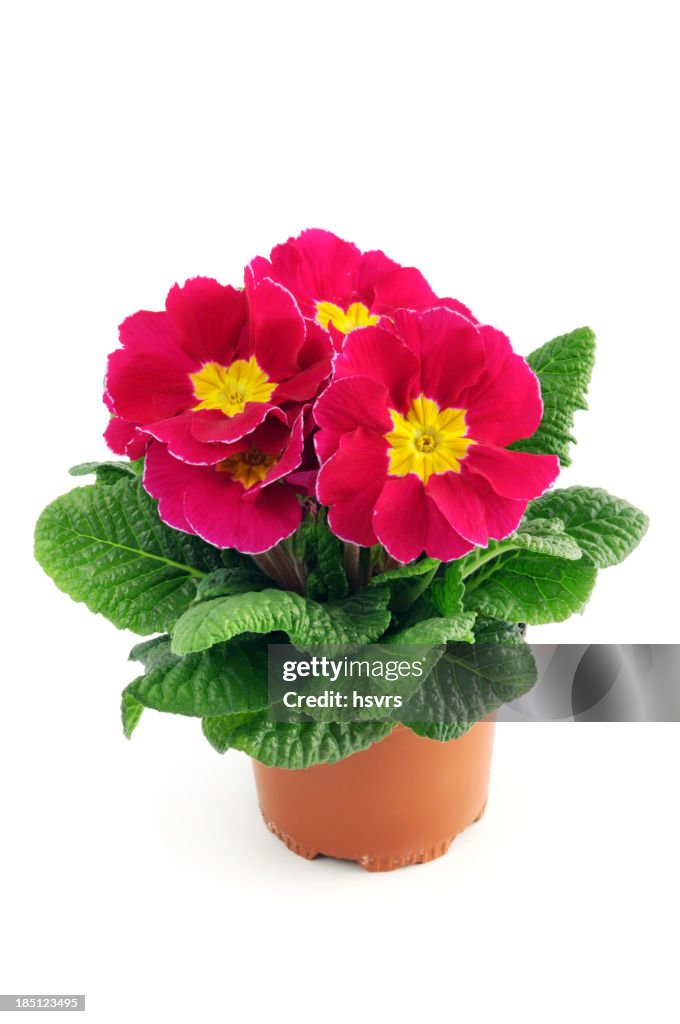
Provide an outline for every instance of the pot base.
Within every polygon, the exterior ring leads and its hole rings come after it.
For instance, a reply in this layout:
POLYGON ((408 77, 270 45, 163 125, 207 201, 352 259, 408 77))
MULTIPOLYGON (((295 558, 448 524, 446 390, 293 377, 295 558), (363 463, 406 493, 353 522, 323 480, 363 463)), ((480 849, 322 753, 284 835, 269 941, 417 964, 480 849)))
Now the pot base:
MULTIPOLYGON (((395 856, 390 854, 379 856, 366 854, 354 857, 342 857, 307 848, 294 838, 282 832, 274 822, 270 820, 262 813, 263 820, 268 830, 292 852, 305 859, 312 860, 320 856, 329 856, 339 859, 353 860, 368 872, 385 872, 412 865, 427 863, 445 855, 459 832, 427 849, 408 851, 395 856)), ((474 824, 481 819, 486 809, 486 799, 480 811, 470 824, 474 824)), ((470 826, 464 826, 463 831, 470 826)))
POLYGON ((267 828, 295 854, 310 860, 321 855, 356 862, 367 871, 382 872, 417 863, 426 863, 444 855, 457 835, 482 816, 486 807, 494 727, 492 722, 479 722, 459 739, 443 743, 421 737, 400 725, 385 739, 337 763, 316 765, 308 769, 288 770, 252 762, 261 812, 267 828))

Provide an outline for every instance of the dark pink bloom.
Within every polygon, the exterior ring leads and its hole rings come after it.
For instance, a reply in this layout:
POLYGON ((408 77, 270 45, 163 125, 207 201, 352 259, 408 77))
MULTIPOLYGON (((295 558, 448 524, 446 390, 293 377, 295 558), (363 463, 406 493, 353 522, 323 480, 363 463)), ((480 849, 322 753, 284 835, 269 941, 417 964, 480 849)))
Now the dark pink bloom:
POLYGON ((317 480, 317 500, 330 507, 329 524, 338 537, 366 547, 380 542, 397 561, 408 562, 423 553, 449 562, 475 547, 509 535, 519 523, 529 500, 544 492, 560 471, 557 457, 511 452, 506 445, 532 434, 542 418, 542 405, 537 378, 500 331, 474 323, 456 311, 440 307, 423 312, 399 311, 389 321, 352 332, 335 361, 334 380, 317 401, 313 412, 318 425, 317 450, 322 467, 317 480))
POLYGON ((436 305, 454 309, 474 320, 469 310, 455 299, 438 299, 420 271, 412 267, 402 267, 380 251, 361 252, 355 245, 321 229, 309 229, 273 249, 268 260, 262 257, 254 258, 249 268, 255 280, 267 278, 277 281, 292 293, 305 317, 327 329, 332 337, 336 348, 341 348, 347 334, 356 329, 378 323, 381 316, 390 315, 398 308, 424 310, 436 305))
POLYGON ((279 283, 249 275, 244 292, 208 278, 196 278, 169 290, 165 312, 138 312, 124 321, 119 330, 122 347, 109 357, 105 399, 114 417, 105 435, 113 450, 135 457, 143 452, 148 437, 164 443, 173 456, 195 465, 215 465, 228 457, 234 443, 251 434, 258 426, 271 419, 287 424, 290 410, 315 397, 330 372, 333 351, 327 333, 318 325, 304 319, 292 295, 279 283))
POLYGON ((300 463, 303 446, 304 409, 290 426, 277 417, 268 418, 247 436, 224 446, 224 458, 212 465, 191 465, 173 457, 164 444, 152 440, 146 454, 143 481, 146 490, 159 501, 159 514, 166 523, 176 528, 199 536, 219 548, 232 547, 246 553, 255 554, 267 550, 294 532, 301 522, 301 506, 289 475, 300 463))

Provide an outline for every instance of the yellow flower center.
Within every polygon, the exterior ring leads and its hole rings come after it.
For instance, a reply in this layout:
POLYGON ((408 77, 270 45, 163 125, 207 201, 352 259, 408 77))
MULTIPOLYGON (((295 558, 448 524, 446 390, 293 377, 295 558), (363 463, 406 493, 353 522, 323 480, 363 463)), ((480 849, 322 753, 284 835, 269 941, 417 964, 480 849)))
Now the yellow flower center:
POLYGON ((277 461, 277 456, 267 454, 253 447, 247 451, 234 454, 218 463, 216 467, 219 472, 227 472, 247 489, 265 478, 267 472, 277 461))
POLYGON ((339 306, 329 302, 321 301, 316 303, 317 312, 316 320, 324 329, 328 329, 329 323, 342 333, 347 334, 356 328, 374 325, 378 322, 379 316, 371 314, 367 306, 359 302, 354 302, 345 311, 339 306))
POLYGON ((436 402, 421 395, 413 401, 405 417, 394 410, 390 410, 394 430, 384 435, 389 445, 389 474, 399 476, 415 473, 426 483, 431 475, 441 474, 451 471, 458 473, 468 448, 474 441, 466 436, 467 428, 464 409, 450 408, 440 409, 436 402))
POLYGON ((259 366, 254 356, 247 360, 241 359, 234 361, 228 368, 217 362, 209 362, 203 365, 198 372, 189 374, 195 395, 200 400, 193 410, 218 410, 228 417, 232 417, 243 411, 246 404, 253 402, 268 402, 276 386, 259 366))

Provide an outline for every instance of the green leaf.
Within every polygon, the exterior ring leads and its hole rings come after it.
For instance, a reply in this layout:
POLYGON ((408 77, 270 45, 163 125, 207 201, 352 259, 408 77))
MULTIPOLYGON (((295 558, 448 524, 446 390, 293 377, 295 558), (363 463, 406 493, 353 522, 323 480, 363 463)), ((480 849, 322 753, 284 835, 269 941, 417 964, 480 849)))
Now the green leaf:
POLYGON ((369 586, 389 586, 391 595, 390 602, 390 609, 399 614, 409 609, 428 588, 433 577, 441 564, 438 560, 431 558, 424 558, 417 562, 405 564, 374 576, 369 582, 369 586))
POLYGON ((539 554, 529 551, 512 551, 483 566, 466 581, 465 603, 467 608, 474 609, 483 616, 515 622, 537 624, 562 621, 585 606, 595 583, 597 571, 585 558, 576 561, 539 554))
POLYGON ((198 582, 196 600, 204 600, 216 597, 251 592, 271 586, 271 582, 258 569, 254 563, 249 564, 245 563, 229 567, 225 567, 216 570, 198 582))
POLYGON ((535 521, 544 517, 562 522, 566 533, 579 545, 586 559, 600 569, 620 563, 635 549, 646 532, 649 520, 642 511, 620 498, 616 497, 601 489, 577 486, 549 492, 529 505, 526 513, 527 529, 532 529, 535 521))
POLYGON ((380 642, 388 644, 437 644, 456 641, 473 643, 474 639, 473 629, 475 621, 475 614, 461 612, 456 616, 425 619, 388 635, 380 642))
POLYGON ((320 604, 292 592, 268 589, 260 592, 215 599, 195 605, 180 618, 173 629, 173 650, 180 655, 202 650, 243 633, 263 634, 281 631, 287 633, 293 644, 361 644, 377 639, 387 629, 390 619, 387 603, 389 595, 386 589, 366 590, 344 601, 320 604))
POLYGON ((524 550, 575 561, 580 559, 583 553, 575 539, 565 532, 564 524, 558 519, 536 519, 530 522, 525 520, 515 533, 500 541, 489 541, 487 548, 476 548, 453 565, 458 567, 463 578, 469 577, 483 566, 502 555, 515 550, 524 550))
POLYGON ((167 633, 135 645, 130 652, 128 660, 142 663, 146 671, 169 664, 175 663, 179 658, 172 653, 170 647, 170 638, 167 633))
POLYGON ((571 435, 575 411, 587 409, 586 396, 595 360, 595 335, 589 328, 583 327, 547 343, 529 355, 527 361, 539 379, 544 408, 541 424, 531 437, 510 445, 510 449, 541 454, 557 454, 562 467, 570 466, 569 446, 576 441, 571 435))
POLYGON ((306 595, 313 600, 340 600, 349 593, 348 582, 343 563, 343 551, 341 542, 330 530, 326 522, 324 510, 320 510, 315 520, 306 520, 302 528, 306 542, 307 553, 306 560, 310 568, 306 588, 306 595))
POLYGON ((428 597, 441 616, 451 617, 459 615, 463 610, 463 601, 464 589, 462 568, 460 559, 451 563, 447 566, 442 576, 434 580, 428 593, 428 597))
POLYGON ((422 622, 433 618, 433 614, 436 610, 429 599, 429 591, 419 597, 403 614, 396 616, 394 621, 390 627, 392 631, 402 631, 415 626, 422 622))
POLYGON ((96 461, 79 464, 69 469, 69 475, 76 476, 96 475, 97 481, 103 484, 114 484, 123 477, 137 478, 141 473, 143 466, 143 459, 135 462, 125 461, 96 461))
POLYGON ((536 683, 537 671, 531 648, 526 644, 494 644, 451 645, 429 673, 422 686, 404 708, 403 721, 417 734, 441 741, 447 741, 460 736, 478 721, 505 703, 518 698, 528 691, 536 683))
POLYGON ((124 734, 129 740, 138 723, 145 707, 140 703, 126 690, 122 693, 121 708, 121 715, 124 734))
POLYGON ((382 586, 396 580, 407 579, 420 576, 431 573, 437 569, 441 563, 437 559, 426 557, 417 562, 407 563, 381 573, 373 577, 370 581, 369 586, 382 586))
POLYGON ((581 558, 582 552, 577 542, 565 531, 564 524, 557 518, 536 518, 529 522, 523 521, 516 532, 509 539, 518 550, 527 550, 541 554, 546 554, 575 561, 581 558))
POLYGON ((35 534, 35 558, 59 588, 75 600, 85 603, 91 611, 103 614, 118 627, 144 634, 165 631, 195 598, 197 581, 221 564, 220 552, 201 540, 170 528, 159 520, 156 504, 146 493, 138 480, 127 476, 110 485, 95 484, 73 490, 57 499, 44 510, 37 523, 35 534))
POLYGON ((142 705, 163 712, 197 717, 231 715, 262 710, 268 706, 267 664, 268 656, 266 647, 261 641, 218 645, 206 651, 180 658, 171 654, 169 640, 164 638, 165 659, 160 651, 160 645, 154 649, 154 659, 146 673, 129 684, 125 692, 142 705))
POLYGON ((334 763, 386 737, 394 727, 394 723, 375 722, 347 723, 302 722, 298 723, 269 722, 264 711, 238 723, 226 718, 203 718, 203 734, 220 754, 231 748, 241 750, 264 764, 289 769, 299 769, 322 763, 334 763))
POLYGON ((524 637, 525 629, 524 624, 507 622, 495 619, 483 617, 478 617, 475 622, 475 642, 479 644, 491 644, 500 643, 520 644, 524 643, 524 637))

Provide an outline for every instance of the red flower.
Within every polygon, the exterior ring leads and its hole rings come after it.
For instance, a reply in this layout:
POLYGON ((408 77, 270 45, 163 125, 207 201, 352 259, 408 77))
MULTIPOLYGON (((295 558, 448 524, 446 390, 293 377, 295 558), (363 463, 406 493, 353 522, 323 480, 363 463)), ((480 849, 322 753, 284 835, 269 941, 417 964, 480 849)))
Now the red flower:
POLYGON ((245 553, 255 554, 267 550, 294 532, 301 522, 301 506, 291 482, 291 473, 300 463, 303 446, 303 411, 297 415, 291 426, 276 417, 269 418, 247 436, 225 446, 223 459, 213 465, 192 465, 174 458, 163 444, 152 441, 146 455, 143 480, 146 490, 159 501, 159 515, 168 525, 199 536, 220 548, 233 547, 245 553))
POLYGON ((124 321, 119 330, 122 347, 109 357, 105 400, 114 416, 105 435, 112 450, 135 457, 141 454, 149 437, 165 443, 171 455, 196 465, 215 465, 229 457, 233 444, 253 432, 261 424, 273 418, 287 425, 291 408, 314 397, 331 370, 332 347, 325 331, 318 325, 304 320, 292 295, 283 286, 265 278, 255 281, 249 274, 245 292, 206 278, 196 278, 169 291, 164 312, 138 312, 124 321))
POLYGON ((557 457, 511 452, 506 446, 533 433, 541 420, 542 406, 537 378, 500 331, 475 324, 451 309, 437 308, 421 313, 398 311, 391 326, 388 322, 352 332, 335 361, 334 380, 313 408, 318 427, 317 450, 322 465, 317 482, 318 501, 330 507, 329 524, 338 537, 365 546, 380 542, 397 561, 408 562, 424 552, 447 562, 480 545, 507 536, 517 527, 529 500, 541 495, 557 476, 559 465, 557 457))
POLYGON ((273 249, 268 260, 256 256, 249 268, 255 280, 269 278, 279 282, 294 295, 304 316, 328 330, 337 349, 341 348, 347 334, 355 329, 376 324, 383 315, 388 315, 398 308, 424 310, 436 305, 454 309, 474 320, 465 306, 453 299, 438 299, 421 273, 415 268, 403 268, 380 251, 361 252, 354 244, 344 241, 332 233, 318 229, 309 229, 273 249))

